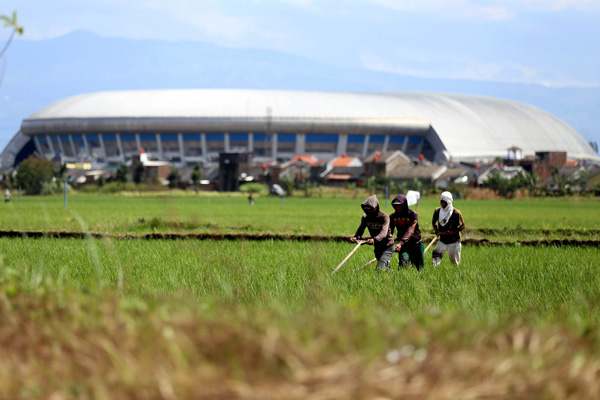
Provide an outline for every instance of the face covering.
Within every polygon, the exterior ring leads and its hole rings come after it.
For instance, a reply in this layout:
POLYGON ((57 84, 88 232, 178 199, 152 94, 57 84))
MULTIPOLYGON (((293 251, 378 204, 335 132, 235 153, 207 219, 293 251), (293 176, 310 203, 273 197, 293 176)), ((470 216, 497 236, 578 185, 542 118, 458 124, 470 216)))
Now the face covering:
POLYGON ((441 195, 441 200, 445 201, 448 205, 444 208, 440 208, 439 218, 439 222, 441 226, 445 226, 449 220, 453 213, 453 208, 452 204, 453 200, 451 192, 443 192, 441 195))

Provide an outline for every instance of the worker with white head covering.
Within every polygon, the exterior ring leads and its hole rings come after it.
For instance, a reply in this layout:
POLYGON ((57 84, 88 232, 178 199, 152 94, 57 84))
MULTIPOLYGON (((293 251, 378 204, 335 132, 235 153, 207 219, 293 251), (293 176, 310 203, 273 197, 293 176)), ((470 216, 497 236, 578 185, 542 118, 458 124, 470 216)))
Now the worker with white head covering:
POLYGON ((459 265, 461 256, 461 237, 460 232, 464 230, 465 226, 462 214, 459 210, 453 207, 453 198, 451 193, 446 191, 441 194, 440 207, 436 208, 433 215, 432 224, 436 235, 439 239, 432 253, 432 257, 434 268, 440 265, 443 255, 447 250, 450 261, 455 265, 459 265))

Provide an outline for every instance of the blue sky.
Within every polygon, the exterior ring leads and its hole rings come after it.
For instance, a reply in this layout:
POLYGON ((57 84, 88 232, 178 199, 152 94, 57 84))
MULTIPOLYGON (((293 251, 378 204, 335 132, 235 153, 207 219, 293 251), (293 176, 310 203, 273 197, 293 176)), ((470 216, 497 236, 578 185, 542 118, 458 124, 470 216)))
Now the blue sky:
MULTIPOLYGON (((232 47, 268 49, 301 56, 336 66, 361 68, 431 78, 455 78, 488 81, 530 83, 556 87, 572 86, 587 87, 600 87, 600 0, 508 0, 502 1, 434 0, 136 0, 10 0, 1 2, 0 13, 9 14, 16 10, 26 33, 21 40, 39 40, 57 37, 75 30, 84 29, 105 37, 144 38, 199 41, 232 47)), ((0 33, 0 40, 5 41, 10 31, 4 28, 0 33)))

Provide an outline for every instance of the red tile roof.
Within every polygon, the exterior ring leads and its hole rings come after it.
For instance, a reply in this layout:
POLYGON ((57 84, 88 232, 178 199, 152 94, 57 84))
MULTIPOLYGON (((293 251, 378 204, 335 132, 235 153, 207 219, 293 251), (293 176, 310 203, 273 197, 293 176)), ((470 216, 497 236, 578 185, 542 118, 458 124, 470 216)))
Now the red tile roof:
POLYGON ((307 163, 311 165, 313 165, 317 163, 317 160, 311 155, 295 155, 290 161, 291 163, 299 161, 307 163))
POLYGON ((331 163, 332 168, 333 167, 345 167, 350 165, 355 159, 356 158, 350 157, 338 157, 340 158, 335 158, 331 163))

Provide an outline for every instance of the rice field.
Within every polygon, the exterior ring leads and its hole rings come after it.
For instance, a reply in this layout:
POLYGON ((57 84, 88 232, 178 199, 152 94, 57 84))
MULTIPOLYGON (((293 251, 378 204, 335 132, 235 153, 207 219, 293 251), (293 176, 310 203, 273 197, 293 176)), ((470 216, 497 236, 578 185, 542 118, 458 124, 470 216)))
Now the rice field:
MULTIPOLYGON (((155 232, 220 233, 266 233, 322 235, 352 235, 356 229, 361 215, 360 204, 367 196, 310 198, 290 197, 283 201, 277 197, 257 197, 255 206, 249 206, 244 195, 220 195, 215 192, 198 196, 140 195, 91 195, 81 194, 69 196, 65 209, 63 197, 24 197, 21 202, 17 200, 3 206, 0 221, 0 231, 56 231, 95 232, 107 234, 143 234, 155 232)), ((455 200, 454 206, 463 212, 469 237, 505 240, 572 237, 586 239, 600 239, 600 200, 596 198, 548 198, 542 199, 494 200, 455 200)), ((423 198, 417 208, 422 232, 432 234, 431 217, 439 202, 439 198, 423 198)), ((393 210, 383 194, 378 194, 382 210, 390 214, 393 210)))
MULTIPOLYGON (((372 266, 357 272, 357 268, 373 257, 372 248, 363 245, 335 276, 330 273, 355 245, 339 241, 251 240, 164 240, 93 238, 78 239, 0 237, 0 399, 111 399, 115 398, 158 399, 235 398, 253 399, 426 398, 595 399, 600 393, 600 279, 597 246, 464 246, 461 266, 454 266, 445 258, 439 268, 432 268, 428 252, 425 270, 405 269, 376 274, 372 266)), ((61 198, 30 198, 4 205, 0 231, 73 231, 138 234, 157 232, 278 232, 315 235, 351 235, 359 223, 361 198, 285 199, 260 197, 252 208, 240 196, 122 197, 73 196, 65 210, 61 198)), ((563 238, 575 235, 597 240, 598 202, 592 199, 512 200, 455 201, 473 234, 511 240, 523 235, 563 238)), ((419 206, 421 215, 430 215, 438 201, 425 198, 419 206)))
POLYGON ((297 310, 332 303, 347 305, 359 300, 373 307, 394 310, 404 313, 416 313, 423 307, 432 307, 442 310, 462 310, 483 318, 491 314, 517 314, 532 313, 543 318, 552 317, 561 312, 598 319, 597 299, 597 289, 600 285, 597 261, 599 252, 597 248, 543 247, 465 247, 460 267, 452 266, 446 258, 439 268, 432 267, 430 257, 423 273, 412 268, 399 270, 394 258, 394 272, 377 274, 372 266, 358 272, 359 267, 373 257, 372 248, 364 245, 333 277, 330 273, 354 246, 350 244, 336 243, 284 242, 162 240, 112 240, 45 239, 27 240, 0 239, 3 269, 18 276, 23 285, 31 291, 47 282, 81 291, 112 288, 127 297, 165 297, 184 295, 188 298, 213 304, 229 303, 251 307, 281 307, 297 310))

